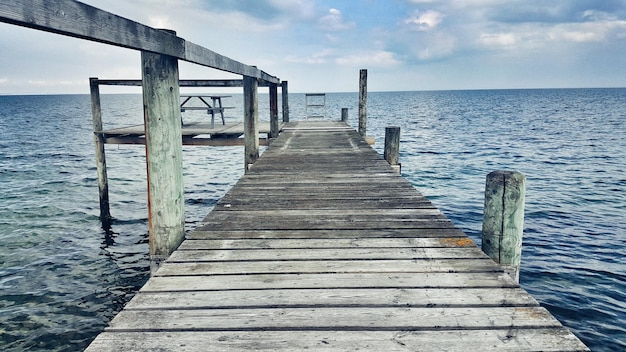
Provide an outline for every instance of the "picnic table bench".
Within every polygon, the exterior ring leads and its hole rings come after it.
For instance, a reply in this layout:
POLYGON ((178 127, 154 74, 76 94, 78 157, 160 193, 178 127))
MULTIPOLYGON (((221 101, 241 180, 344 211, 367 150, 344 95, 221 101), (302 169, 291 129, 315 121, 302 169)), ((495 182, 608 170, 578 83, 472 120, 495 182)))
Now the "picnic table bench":
MULTIPOLYGON (((181 113, 190 110, 206 110, 207 114, 211 114, 211 128, 214 128, 214 124, 215 114, 219 112, 222 122, 222 124, 225 125, 224 109, 233 109, 235 107, 224 107, 222 104, 222 98, 228 98, 232 96, 226 95, 181 95, 180 97, 183 99, 180 105, 181 113), (195 100, 196 97, 204 106, 193 106, 187 105, 190 101, 195 100), (208 99, 211 99, 211 103, 209 103, 208 99)), ((182 114, 181 116, 181 123, 182 121, 182 114)))

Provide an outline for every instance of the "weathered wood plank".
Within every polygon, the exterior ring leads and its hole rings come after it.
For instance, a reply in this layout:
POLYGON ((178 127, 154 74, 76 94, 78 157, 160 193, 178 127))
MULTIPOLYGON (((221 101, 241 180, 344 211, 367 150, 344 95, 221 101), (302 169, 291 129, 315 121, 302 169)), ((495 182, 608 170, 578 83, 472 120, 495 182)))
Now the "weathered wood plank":
POLYGON ((345 221, 337 222, 336 219, 330 220, 311 218, 291 221, 282 221, 271 223, 250 219, 243 221, 247 219, 238 219, 236 223, 210 222, 203 222, 197 229, 201 231, 210 230, 243 230, 251 228, 258 230, 270 230, 274 229, 279 230, 334 229, 338 230, 347 229, 402 229, 449 228, 454 228, 454 226, 448 219, 429 219, 417 220, 395 221, 357 221, 353 222, 345 221))
POLYGON ((343 308, 339 307, 317 308, 269 308, 247 309, 204 309, 182 310, 124 310, 113 319, 106 331, 137 331, 192 330, 199 331, 234 330, 331 330, 335 329, 350 330, 426 330, 473 329, 538 328, 561 327, 560 323, 543 307, 484 307, 480 309, 472 308, 407 308, 383 307, 369 308, 353 307, 343 308))
POLYGON ((494 352, 507 351, 536 352, 540 351, 551 352, 569 352, 588 351, 582 343, 564 329, 524 329, 506 328, 504 329, 469 330, 411 331, 297 331, 282 332, 266 331, 179 332, 175 331, 164 332, 142 332, 138 333, 124 332, 106 332, 100 335, 86 351, 91 352, 125 351, 136 350, 158 350, 188 352, 203 351, 207 350, 228 352, 241 351, 285 351, 312 350, 325 352, 334 351, 386 351, 390 352, 403 351, 475 351, 494 352))
POLYGON ((203 230, 198 229, 187 235, 187 239, 273 239, 277 238, 296 239, 316 238, 320 239, 337 238, 434 238, 447 238, 452 237, 460 240, 468 238, 462 231, 456 228, 447 228, 445 229, 371 229, 367 230, 339 229, 332 229, 328 230, 320 229, 315 230, 311 229, 303 230, 212 230, 209 229, 203 230))
POLYGON ((415 247, 413 248, 309 248, 305 250, 299 249, 250 249, 232 250, 228 249, 220 250, 191 250, 177 251, 168 258, 168 262, 193 262, 216 261, 251 261, 274 260, 380 260, 401 259, 414 260, 437 259, 489 259, 480 249, 475 247, 457 248, 421 248, 415 247))
POLYGON ((236 210, 253 209, 261 210, 264 209, 272 209, 278 211, 289 209, 313 209, 333 211, 339 207, 336 203, 342 203, 341 208, 384 209, 388 209, 391 207, 398 209, 431 209, 435 207, 429 201, 416 201, 409 198, 392 198, 382 197, 377 199, 353 197, 341 194, 316 195, 316 194, 303 193, 296 197, 281 196, 279 197, 273 197, 271 203, 267 202, 267 197, 259 196, 249 197, 228 195, 221 199, 214 209, 219 210, 224 210, 221 208, 228 208, 236 210))
POLYGON ((460 247, 475 247, 474 241, 467 239, 460 240, 453 237, 441 238, 358 238, 325 239, 313 238, 298 239, 298 240, 285 238, 271 239, 208 239, 186 240, 179 246, 178 250, 203 250, 226 249, 300 249, 323 248, 401 248, 412 247, 425 248, 460 247))
MULTIPOLYGON (((183 79, 179 80, 179 87, 243 87, 243 81, 240 79, 232 79, 228 80, 224 79, 211 79, 203 80, 201 79, 195 80, 183 79)), ((98 79, 97 83, 100 85, 129 86, 142 86, 142 80, 126 79, 98 79)))
MULTIPOLYGON (((180 87, 243 87, 243 79, 182 79, 178 81, 180 87)), ((141 86, 142 84, 141 80, 129 79, 98 79, 97 83, 100 85, 129 86, 141 86)), ((259 82, 259 86, 269 86, 272 84, 265 81, 259 82)))
POLYGON ((408 260, 404 259, 397 260, 393 259, 368 259, 365 264, 361 260, 329 259, 298 261, 273 260, 259 261, 190 261, 184 257, 179 259, 174 259, 162 265, 154 276, 185 276, 234 275, 279 274, 311 274, 344 273, 454 273, 503 272, 502 268, 487 258, 479 259, 472 258, 468 259, 412 259, 408 260))
POLYGON ((212 212, 212 215, 207 216, 205 219, 213 219, 218 220, 222 218, 227 218, 231 216, 240 218, 255 217, 289 219, 292 217, 299 218, 307 216, 326 218, 351 216, 350 221, 359 221, 358 218, 375 217, 380 217, 392 219, 446 219, 438 209, 434 208, 373 209, 344 209, 341 207, 331 214, 326 210, 318 210, 312 209, 308 210, 290 209, 286 209, 279 212, 268 210, 251 210, 241 211, 227 207, 222 207, 212 212))
POLYGON ((376 199, 380 197, 391 198, 410 198, 417 201, 426 200, 422 195, 412 193, 405 187, 401 187, 387 186, 383 183, 376 180, 367 180, 361 183, 343 184, 332 184, 318 185, 306 183, 290 184, 287 182, 283 185, 260 185, 256 188, 243 184, 228 195, 240 195, 244 196, 265 195, 276 193, 276 197, 287 196, 296 196, 300 193, 318 194, 322 196, 329 193, 340 193, 344 195, 352 194, 360 198, 368 199, 376 199), (373 187, 372 183, 378 184, 378 187, 373 187))
POLYGON ((426 273, 395 273, 391 274, 369 273, 301 274, 270 274, 248 275, 219 275, 207 276, 207 280, 197 276, 152 277, 142 288, 140 292, 161 291, 229 290, 252 289, 318 288, 434 288, 489 287, 496 288, 519 287, 507 274, 492 272, 482 272, 480 273, 439 273, 435 275, 426 273))
POLYGON ((352 182, 329 182, 319 183, 325 180, 320 177, 306 182, 291 182, 287 180, 283 183, 269 183, 265 184, 261 183, 248 185, 242 182, 234 191, 241 193, 252 193, 262 190, 269 196, 280 196, 280 194, 266 193, 273 190, 288 191, 307 191, 312 192, 328 190, 329 191, 341 191, 347 193, 358 195, 358 194, 367 195, 371 198, 381 195, 402 197, 402 192, 409 192, 413 196, 424 197, 416 192, 408 185, 400 183, 385 183, 373 178, 365 179, 362 178, 352 182))
POLYGON ((263 175, 253 174, 246 177, 238 182, 238 186, 251 188, 256 185, 261 187, 268 186, 274 186, 283 184, 287 186, 301 184, 307 184, 311 186, 316 186, 326 187, 345 184, 349 184, 353 186, 359 185, 363 186, 375 182, 379 182, 386 187, 396 186, 402 189, 409 190, 410 188, 415 194, 420 194, 418 190, 411 189, 411 185, 402 180, 398 179, 389 178, 390 172, 372 173, 362 170, 359 172, 348 172, 344 173, 337 171, 338 172, 312 175, 306 174, 294 174, 288 179, 283 179, 269 178, 263 175), (325 181, 321 185, 319 181, 325 181))
MULTIPOLYGON (((276 200, 293 199, 295 204, 297 200, 308 200, 311 202, 316 201, 321 202, 332 199, 340 200, 344 199, 348 201, 352 199, 356 199, 364 201, 375 201, 386 200, 392 204, 387 208, 392 208, 394 203, 400 201, 410 201, 416 204, 415 208, 419 208, 431 203, 425 199, 421 199, 410 195, 403 195, 393 196, 393 193, 378 192, 380 195, 355 192, 351 193, 338 189, 333 191, 332 189, 322 190, 321 189, 308 191, 304 189, 297 191, 284 192, 279 189, 277 189, 272 192, 268 192, 256 194, 252 192, 246 193, 238 191, 225 195, 223 203, 230 199, 237 200, 245 199, 247 197, 254 199, 265 195, 267 197, 268 193, 277 193, 271 198, 276 200)), ((332 204, 336 208, 343 208, 342 204, 332 204)))
POLYGON ((433 308, 440 307, 473 307, 538 306, 537 302, 521 288, 476 288, 450 289, 406 288, 398 289, 394 288, 372 289, 327 289, 297 289, 251 290, 202 291, 174 292, 145 292, 139 293, 126 305, 124 309, 174 309, 245 308, 271 307, 275 308, 284 307, 349 307, 353 306, 370 307, 384 306, 433 308))

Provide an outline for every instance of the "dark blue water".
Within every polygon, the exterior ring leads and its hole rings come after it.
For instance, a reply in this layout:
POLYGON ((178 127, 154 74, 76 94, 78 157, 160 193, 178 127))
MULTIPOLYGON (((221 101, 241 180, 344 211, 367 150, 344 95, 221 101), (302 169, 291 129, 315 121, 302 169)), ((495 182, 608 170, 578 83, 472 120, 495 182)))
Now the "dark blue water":
MULTIPOLYGON (((496 169, 518 170, 527 176, 525 232, 521 284, 594 351, 626 350, 626 230, 626 89, 578 89, 574 90, 514 90, 370 93, 368 99, 368 135, 376 136, 378 150, 382 153, 385 126, 401 126, 401 159, 403 174, 479 244, 485 176, 496 169)), ((0 345, 3 350, 83 350, 148 277, 147 215, 144 152, 141 146, 107 146, 112 215, 116 218, 111 231, 105 232, 100 227, 89 96, 0 96, 0 345)), ((191 229, 242 174, 243 152, 242 147, 185 147, 184 156, 187 229, 191 229)), ((104 123, 109 127, 141 123, 141 98, 137 95, 103 95, 104 123)), ((350 108, 351 123, 356 126, 357 94, 327 94, 327 113, 337 119, 343 107, 350 108)), ((290 96, 292 119, 304 115, 304 95, 294 94, 290 96)), ((228 115, 241 116, 241 96, 236 94, 228 104, 237 106, 228 115)), ((261 95, 261 117, 267 116, 267 96, 261 95)))

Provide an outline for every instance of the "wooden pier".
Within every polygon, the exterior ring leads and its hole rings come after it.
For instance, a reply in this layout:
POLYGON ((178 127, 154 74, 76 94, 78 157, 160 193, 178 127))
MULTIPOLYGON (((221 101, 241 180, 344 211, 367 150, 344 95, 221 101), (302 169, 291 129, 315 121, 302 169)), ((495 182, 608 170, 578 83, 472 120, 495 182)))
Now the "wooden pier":
POLYGON ((0 22, 140 51, 142 80, 90 80, 102 219, 110 218, 105 173, 104 145, 110 137, 146 144, 150 257, 158 269, 146 284, 86 350, 91 351, 249 351, 350 350, 385 351, 483 351, 496 350, 533 351, 588 351, 586 347, 485 254, 366 143, 367 70, 360 70, 358 133, 339 122, 289 123, 288 82, 179 37, 172 31, 153 28, 74 0, 38 1, 12 0, 0 4, 0 22), (201 81, 186 82, 179 79, 179 60, 240 76, 242 80, 222 80, 205 84, 243 87, 244 175, 195 231, 184 237, 184 199, 181 138, 198 141, 200 128, 186 137, 181 121, 180 86, 205 86, 201 81), (142 85, 144 124, 138 131, 103 131, 98 90, 99 84, 142 85), (258 87, 270 88, 270 139, 278 135, 278 89, 281 85, 283 131, 259 159, 258 87))
POLYGON ((309 121, 285 123, 280 135, 199 226, 161 266, 139 292, 88 347, 88 351, 134 351, 138 350, 181 351, 297 351, 308 349, 327 351, 587 351, 586 347, 477 247, 473 242, 403 178, 367 144, 362 136, 341 122, 309 121))

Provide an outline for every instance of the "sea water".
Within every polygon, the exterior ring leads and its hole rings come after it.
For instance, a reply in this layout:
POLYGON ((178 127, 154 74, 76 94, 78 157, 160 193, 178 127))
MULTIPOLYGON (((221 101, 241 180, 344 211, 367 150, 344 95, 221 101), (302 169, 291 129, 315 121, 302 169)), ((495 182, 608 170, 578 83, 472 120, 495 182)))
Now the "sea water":
MULTIPOLYGON (((480 245, 484 185, 486 175, 493 170, 518 170, 527 176, 526 208, 521 285, 594 351, 626 350, 626 200, 626 89, 554 89, 550 90, 497 90, 369 93, 367 134, 376 138, 375 148, 382 154, 385 126, 401 126, 401 151, 402 175, 437 205, 458 226, 480 245)), ((149 277, 145 167, 145 153, 142 146, 110 145, 106 147, 113 224, 111 230, 102 230, 98 219, 99 207, 89 95, 64 95, 56 96, 0 96, 0 348, 11 351, 32 350, 82 351, 149 277)), ((243 174, 243 147, 183 147, 185 193, 186 229, 191 230, 243 174)), ((102 95, 104 126, 111 128, 142 123, 141 95, 102 95)), ((326 94, 326 115, 338 120, 342 108, 349 108, 351 126, 357 126, 358 98, 356 93, 326 94)), ((304 94, 290 94, 291 120, 302 119, 305 114, 304 94)), ((227 111, 227 121, 238 121, 243 114, 241 94, 235 94, 223 102, 236 107, 227 111)), ((260 94, 261 120, 269 116, 267 94, 260 94)), ((207 119, 206 115, 190 114, 184 120, 207 119)))

